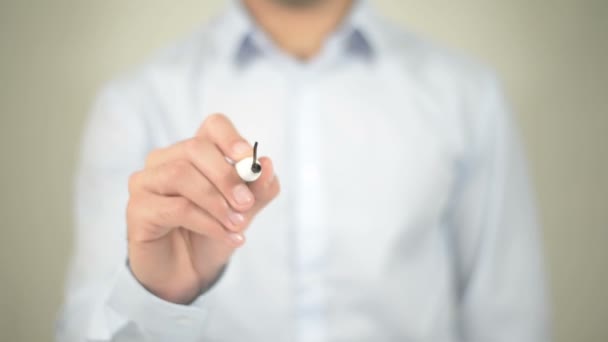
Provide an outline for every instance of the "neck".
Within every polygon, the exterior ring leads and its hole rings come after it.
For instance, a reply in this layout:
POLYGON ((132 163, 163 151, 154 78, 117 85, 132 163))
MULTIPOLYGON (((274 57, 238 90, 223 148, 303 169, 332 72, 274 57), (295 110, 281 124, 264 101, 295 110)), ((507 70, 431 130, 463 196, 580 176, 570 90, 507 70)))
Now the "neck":
POLYGON ((276 0, 243 0, 244 4, 251 15, 277 45, 284 51, 300 59, 309 59, 315 56, 321 49, 326 38, 335 30, 349 10, 353 0, 333 0, 317 1, 305 6, 286 5, 276 0))

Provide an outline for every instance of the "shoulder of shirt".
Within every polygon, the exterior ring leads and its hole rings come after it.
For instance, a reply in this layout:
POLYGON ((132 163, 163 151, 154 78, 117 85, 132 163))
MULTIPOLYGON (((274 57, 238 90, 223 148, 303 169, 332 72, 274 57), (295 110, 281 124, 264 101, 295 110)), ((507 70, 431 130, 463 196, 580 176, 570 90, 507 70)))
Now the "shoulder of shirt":
MULTIPOLYGON (((216 28, 218 18, 214 18, 202 24, 192 32, 183 37, 178 39, 154 52, 144 61, 111 78, 102 88, 101 94, 124 92, 133 95, 154 91, 156 86, 164 84, 169 87, 176 81, 183 80, 194 69, 200 67, 201 62, 214 57, 217 42, 214 38, 213 32, 216 28)), ((155 89, 158 91, 163 89, 155 89)))
POLYGON ((488 106, 499 105, 504 105, 501 82, 493 69, 479 60, 461 52, 390 22, 383 22, 379 30, 384 38, 384 57, 389 59, 389 63, 397 65, 403 78, 412 85, 411 90, 416 92, 419 99, 435 110, 430 111, 428 115, 434 115, 433 119, 443 124, 437 125, 448 129, 454 129, 473 141, 478 140, 477 136, 499 117, 509 113, 502 110, 488 110, 488 106))
POLYGON ((445 44, 441 44, 432 39, 410 30, 400 25, 390 21, 384 20, 380 26, 384 47, 383 53, 389 58, 399 64, 408 75, 417 78, 418 81, 441 88, 452 87, 459 87, 464 90, 471 88, 485 87, 489 84, 495 84, 498 82, 495 70, 479 59, 475 58, 445 44))

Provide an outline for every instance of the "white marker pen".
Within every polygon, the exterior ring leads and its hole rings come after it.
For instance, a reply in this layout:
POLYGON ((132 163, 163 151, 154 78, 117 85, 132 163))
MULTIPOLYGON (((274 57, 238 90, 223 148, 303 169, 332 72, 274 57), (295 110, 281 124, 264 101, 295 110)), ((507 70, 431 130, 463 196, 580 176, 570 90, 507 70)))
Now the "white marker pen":
POLYGON ((256 141, 253 148, 253 157, 248 157, 238 161, 235 165, 236 170, 241 179, 246 182, 252 182, 256 180, 261 176, 262 172, 262 168, 257 158, 257 148, 258 144, 256 141))

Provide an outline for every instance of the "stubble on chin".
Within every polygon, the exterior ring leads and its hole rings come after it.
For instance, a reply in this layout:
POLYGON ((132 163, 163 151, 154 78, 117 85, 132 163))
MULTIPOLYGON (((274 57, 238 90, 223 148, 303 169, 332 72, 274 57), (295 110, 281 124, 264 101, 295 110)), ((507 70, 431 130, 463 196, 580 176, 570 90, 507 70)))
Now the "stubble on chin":
POLYGON ((284 6, 298 8, 305 8, 310 7, 321 4, 322 3, 327 1, 329 0, 271 0, 274 2, 284 6))

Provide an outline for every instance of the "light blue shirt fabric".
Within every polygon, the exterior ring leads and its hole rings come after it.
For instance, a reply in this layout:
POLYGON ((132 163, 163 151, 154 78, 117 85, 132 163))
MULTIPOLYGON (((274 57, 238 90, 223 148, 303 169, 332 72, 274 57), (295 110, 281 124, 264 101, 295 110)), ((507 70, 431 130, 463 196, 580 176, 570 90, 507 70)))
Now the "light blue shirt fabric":
POLYGON ((463 341, 548 341, 548 316, 538 228, 521 149, 503 95, 492 72, 474 62, 424 40, 381 19, 366 3, 357 2, 347 19, 327 41, 321 53, 311 61, 301 63, 277 49, 237 3, 188 38, 154 57, 150 62, 106 86, 96 102, 85 131, 75 193, 76 237, 65 302, 56 330, 59 341, 463 341), (207 115, 218 111, 227 114, 246 138, 260 142, 259 151, 273 158, 283 192, 250 226, 245 247, 237 251, 218 284, 187 307, 166 302, 145 291, 127 268, 125 215, 128 175, 142 167, 148 151, 191 137, 207 115))

